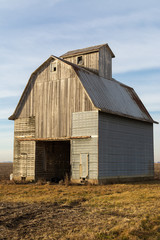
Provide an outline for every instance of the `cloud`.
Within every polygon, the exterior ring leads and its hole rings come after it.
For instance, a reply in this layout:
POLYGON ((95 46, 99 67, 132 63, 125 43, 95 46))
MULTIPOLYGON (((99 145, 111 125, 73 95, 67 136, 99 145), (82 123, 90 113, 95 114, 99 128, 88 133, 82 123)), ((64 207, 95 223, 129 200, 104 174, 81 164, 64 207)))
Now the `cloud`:
POLYGON ((21 93, 21 91, 17 91, 16 89, 16 91, 5 89, 7 90, 2 89, 4 90, 0 90, 0 98, 14 97, 17 96, 19 97, 21 93))
POLYGON ((1 124, 0 127, 0 133, 1 139, 3 137, 4 138, 7 134, 8 136, 7 135, 7 139, 9 135, 10 136, 14 135, 13 134, 14 126, 13 122, 12 122, 8 120, 9 123, 7 124, 8 123, 4 124, 1 124), (4 134, 5 132, 5 136, 4 134), (2 135, 3 133, 3 136, 2 135))
POLYGON ((120 27, 122 28, 118 30, 120 31, 126 28, 130 29, 133 27, 143 28, 144 31, 145 29, 145 27, 150 27, 159 21, 160 17, 159 15, 160 11, 158 8, 156 8, 152 7, 154 8, 145 9, 145 8, 130 12, 126 11, 127 12, 119 12, 118 14, 106 15, 102 17, 96 18, 92 19, 94 20, 89 21, 85 24, 84 28, 89 28, 93 29, 98 28, 102 28, 106 27, 108 28, 112 28, 113 32, 119 28, 120 27))
POLYGON ((14 110, 14 108, 12 109, 0 109, 0 119, 8 119, 9 116, 11 116, 14 110))
POLYGON ((157 30, 157 34, 152 33, 150 32, 146 38, 148 39, 145 44, 140 40, 143 39, 143 36, 138 36, 135 34, 135 38, 137 36, 137 40, 133 43, 133 40, 128 40, 127 43, 119 42, 115 48, 115 53, 117 52, 118 54, 117 59, 113 61, 113 69, 114 73, 119 73, 131 71, 135 70, 139 70, 159 67, 160 56, 160 52, 158 38, 160 38, 160 34, 157 30), (155 38, 154 42, 150 41, 150 34, 154 34, 155 38))
POLYGON ((159 92, 160 90, 160 86, 157 86, 153 81, 153 86, 150 87, 150 85, 146 86, 145 87, 145 82, 144 85, 142 87, 138 85, 137 84, 136 91, 140 94, 138 94, 148 110, 149 111, 160 111, 160 96, 159 92))
MULTIPOLYGON (((134 4, 126 1, 116 1, 116 5, 109 1, 108 2, 102 1, 104 8, 108 9, 106 14, 93 16, 89 11, 88 15, 82 15, 76 11, 77 16, 76 16, 75 20, 64 17, 60 15, 52 19, 55 14, 51 13, 49 7, 51 3, 55 4, 60 1, 49 1, 45 2, 39 1, 48 8, 50 20, 45 19, 39 22, 38 21, 24 25, 25 19, 22 18, 23 25, 15 25, 8 31, 1 35, 1 39, 0 40, 1 46, 0 50, 2 55, 1 68, 3 68, 3 61, 6 65, 10 70, 6 75, 5 79, 9 79, 9 72, 17 72, 22 77, 21 69, 29 74, 34 70, 34 66, 41 63, 52 54, 59 55, 74 48, 86 47, 91 45, 108 42, 117 57, 113 61, 113 72, 118 73, 141 69, 145 69, 159 66, 160 56, 159 40, 160 38, 159 24, 160 20, 160 9, 155 5, 158 1, 153 1, 151 8, 146 8, 152 1, 146 1, 145 6, 138 1, 134 1, 134 4), (110 11, 115 9, 112 15, 110 11), (135 8, 138 3, 139 9, 135 8)), ((37 4, 37 0, 31 1, 23 1, 15 0, 15 6, 31 7, 32 4, 37 4)), ((71 5, 69 4, 71 11, 78 6, 81 8, 87 6, 86 2, 82 1, 82 4, 75 3, 71 5)), ((2 7, 12 5, 9 1, 2 1, 2 7)), ((13 75, 14 81, 19 81, 17 74, 13 75)), ((91 9, 95 7, 96 3, 94 0, 91 9)), ((67 1, 64 1, 64 7, 67 7, 67 1)), ((63 14, 64 9, 61 9, 63 14)))

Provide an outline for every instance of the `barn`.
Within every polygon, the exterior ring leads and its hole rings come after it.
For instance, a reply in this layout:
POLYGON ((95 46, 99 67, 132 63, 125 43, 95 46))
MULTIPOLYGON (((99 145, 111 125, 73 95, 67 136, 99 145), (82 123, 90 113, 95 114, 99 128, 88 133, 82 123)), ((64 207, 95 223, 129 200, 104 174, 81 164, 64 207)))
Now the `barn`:
POLYGON ((14 121, 14 145, 13 178, 16 180, 31 180, 36 181, 40 179, 58 182, 68 176, 72 182, 91 182, 99 184, 110 181, 129 180, 152 178, 154 173, 153 134, 153 123, 157 123, 152 118, 135 92, 134 89, 112 78, 112 60, 115 56, 108 44, 101 45, 70 51, 59 57, 52 55, 39 67, 32 73, 13 114, 8 118, 14 121))

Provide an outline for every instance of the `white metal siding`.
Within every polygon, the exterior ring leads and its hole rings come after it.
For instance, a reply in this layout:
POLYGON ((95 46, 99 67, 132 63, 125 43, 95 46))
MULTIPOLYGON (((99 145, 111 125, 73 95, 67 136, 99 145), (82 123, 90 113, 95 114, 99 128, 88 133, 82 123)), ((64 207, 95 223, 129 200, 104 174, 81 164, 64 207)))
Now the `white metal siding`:
POLYGON ((71 141, 71 161, 72 179, 80 179, 80 161, 82 154, 88 154, 88 178, 91 179, 97 179, 98 177, 98 111, 90 111, 88 112, 81 112, 73 113, 72 118, 72 136, 91 136, 91 138, 85 139, 75 139, 71 141))
POLYGON ((153 176, 154 161, 153 154, 153 124, 143 122, 120 117, 100 112, 99 115, 99 179, 114 177, 122 177, 149 176, 153 176))

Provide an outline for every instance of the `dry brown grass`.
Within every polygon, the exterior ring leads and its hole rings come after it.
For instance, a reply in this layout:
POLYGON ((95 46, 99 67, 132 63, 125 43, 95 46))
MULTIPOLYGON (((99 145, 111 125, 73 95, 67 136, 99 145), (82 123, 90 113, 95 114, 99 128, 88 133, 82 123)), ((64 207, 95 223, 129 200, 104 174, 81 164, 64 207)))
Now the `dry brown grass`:
POLYGON ((102 186, 75 186, 53 185, 37 185, 33 184, 23 185, 12 185, 0 184, 0 197, 1 209, 3 213, 0 220, 1 225, 0 230, 0 239, 6 239, 13 239, 13 233, 16 239, 98 239, 119 239, 123 240, 132 239, 160 239, 160 181, 154 181, 141 183, 117 184, 102 186))
POLYGON ((146 182, 121 184, 111 184, 103 186, 79 186, 59 185, 17 184, 14 183, 9 185, 1 183, 0 188, 0 239, 39 239, 82 240, 80 239, 97 240, 113 239, 122 240, 160 240, 160 180, 146 182))

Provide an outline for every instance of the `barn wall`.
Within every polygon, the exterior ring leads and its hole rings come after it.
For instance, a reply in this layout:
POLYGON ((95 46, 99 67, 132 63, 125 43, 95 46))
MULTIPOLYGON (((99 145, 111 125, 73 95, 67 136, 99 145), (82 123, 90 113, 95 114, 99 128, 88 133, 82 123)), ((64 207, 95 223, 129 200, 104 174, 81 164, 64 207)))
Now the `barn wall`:
POLYGON ((138 121, 107 114, 100 112, 99 115, 99 179, 109 178, 126 177, 142 177, 153 176, 154 172, 153 144, 153 125, 145 122, 138 121))
POLYGON ((91 136, 91 138, 87 139, 76 139, 71 141, 71 164, 72 180, 79 180, 80 178, 80 162, 81 154, 88 154, 88 179, 98 179, 98 111, 95 111, 91 112, 83 112, 73 113, 72 122, 72 136, 91 136))
POLYGON ((13 171, 14 179, 20 180, 22 176, 29 180, 34 180, 35 176, 35 142, 33 141, 19 141, 18 138, 27 137, 35 137, 35 117, 32 117, 28 118, 18 119, 14 121, 14 154, 13 171))
POLYGON ((107 46, 104 46, 100 48, 99 53, 99 75, 103 77, 108 79, 112 79, 112 58, 111 53, 108 48, 105 47, 107 46))
POLYGON ((36 76, 33 76, 32 83, 28 89, 27 95, 25 97, 22 102, 21 107, 18 118, 24 118, 28 117, 35 116, 35 121, 36 127, 35 136, 36 138, 59 137, 71 136, 71 120, 72 112, 90 111, 95 109, 93 105, 87 95, 74 70, 68 65, 58 60, 53 61, 56 65, 57 71, 51 71, 51 63, 46 64, 37 74, 36 76))
POLYGON ((83 66, 96 73, 99 73, 99 53, 98 51, 96 52, 90 53, 82 55, 81 54, 76 56, 68 57, 64 57, 64 59, 72 63, 77 64, 77 57, 82 56, 83 62, 82 66, 83 66))

